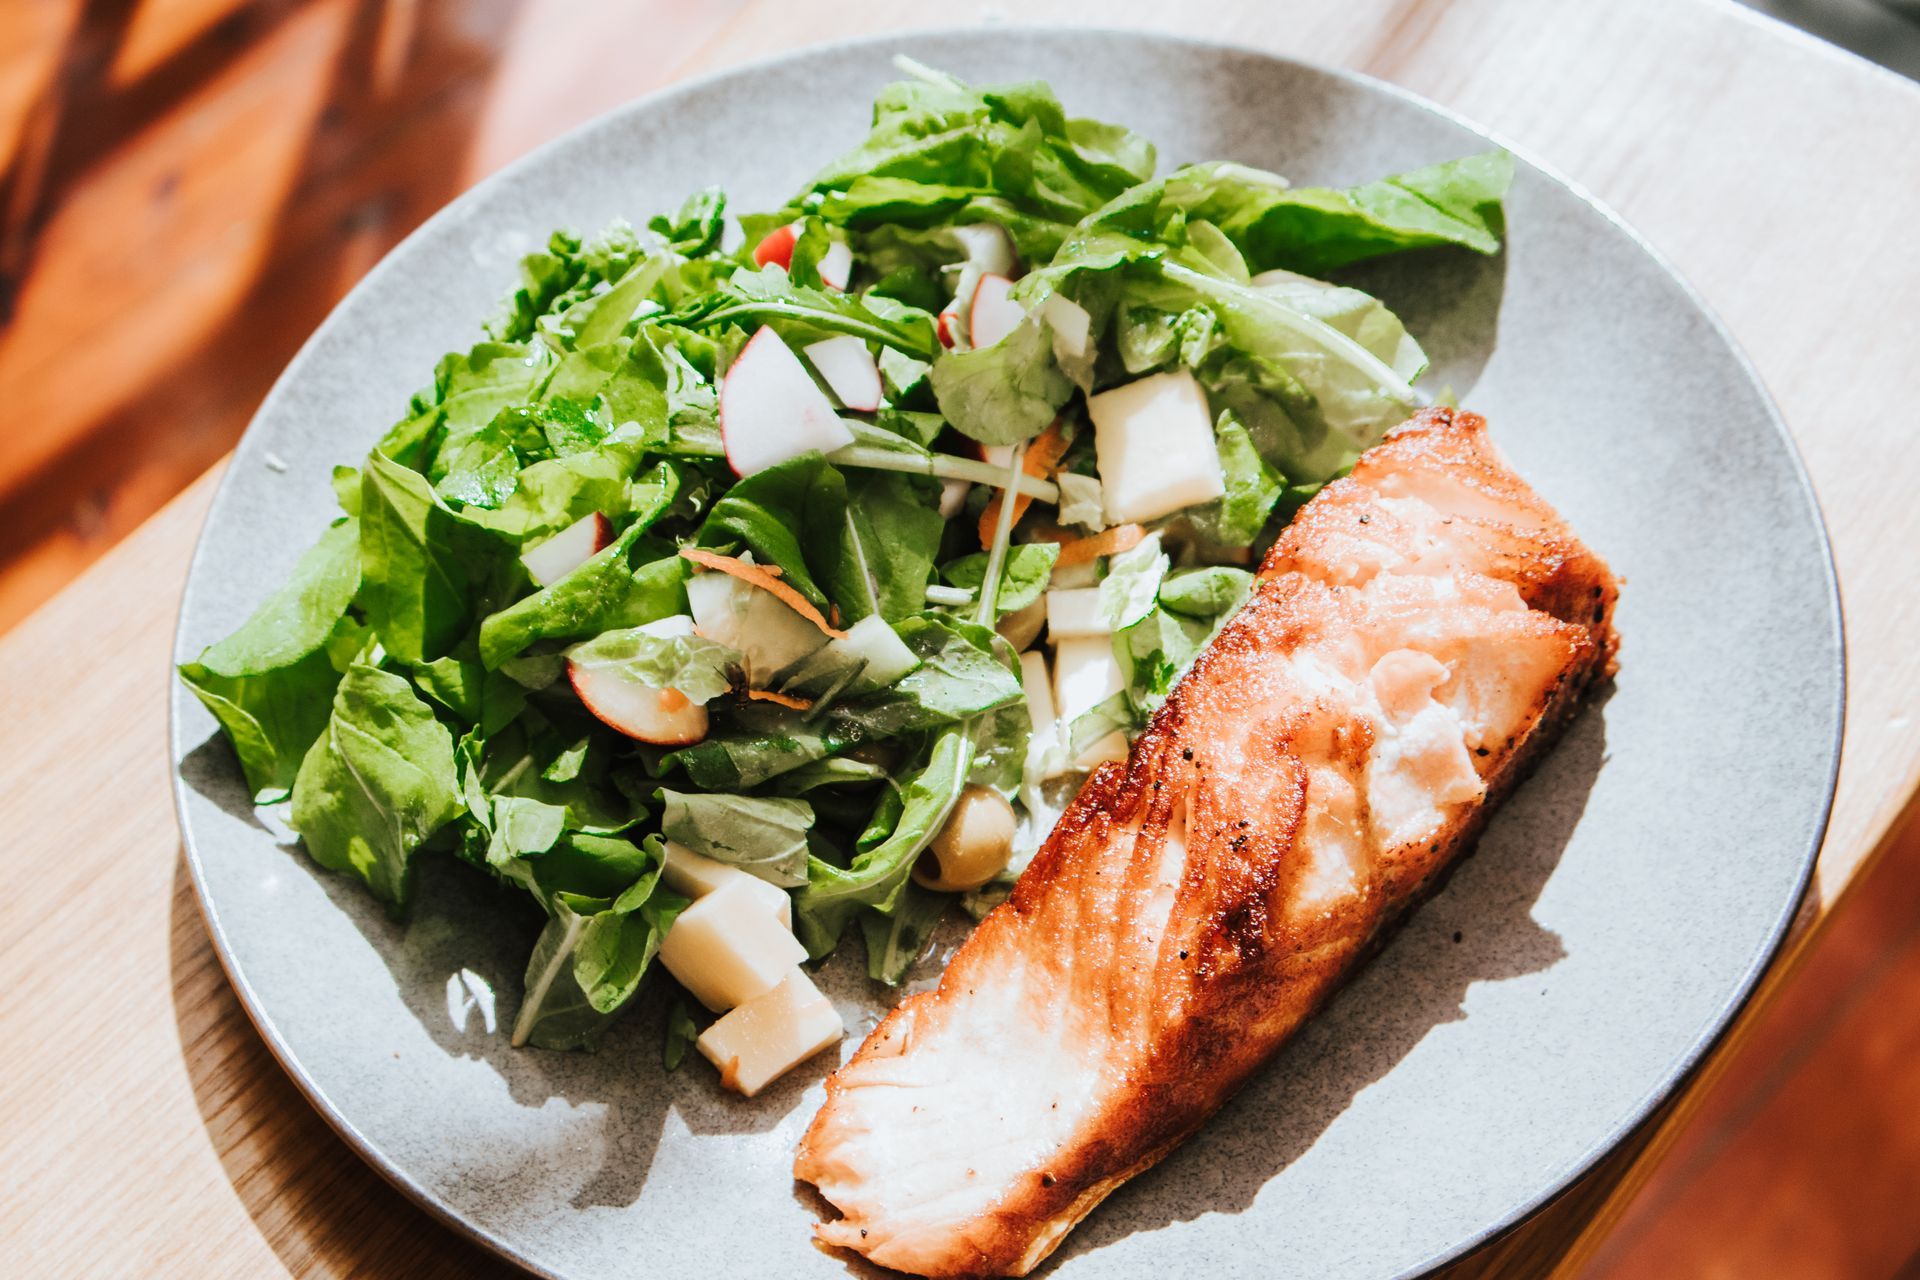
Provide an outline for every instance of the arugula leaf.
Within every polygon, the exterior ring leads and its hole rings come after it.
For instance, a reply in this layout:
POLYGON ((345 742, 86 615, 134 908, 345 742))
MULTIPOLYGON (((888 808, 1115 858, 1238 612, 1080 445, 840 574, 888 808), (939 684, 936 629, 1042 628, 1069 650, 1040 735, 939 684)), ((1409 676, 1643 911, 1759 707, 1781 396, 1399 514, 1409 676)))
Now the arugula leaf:
POLYGON ((662 1059, 664 1070, 671 1072, 677 1070, 684 1059, 687 1049, 697 1041, 700 1032, 683 997, 675 997, 669 1008, 663 1038, 662 1059))
POLYGON ((648 837, 643 847, 649 868, 618 896, 610 899, 559 891, 546 898, 549 920, 529 960, 522 1000, 511 1042, 555 1049, 593 1047, 615 1016, 631 1001, 667 930, 687 903, 659 882, 665 855, 658 837, 648 837))
POLYGON ((1257 289, 1318 320, 1349 337, 1389 367, 1407 383, 1417 380, 1428 366, 1425 353, 1397 316, 1376 298, 1356 288, 1342 287, 1277 269, 1264 272, 1250 282, 1257 289))
POLYGON ((809 763, 781 775, 774 788, 783 795, 803 795, 822 788, 840 786, 859 786, 890 781, 890 774, 886 767, 874 762, 846 757, 832 757, 809 763))
POLYGON ((330 721, 304 757, 294 784, 289 825, 304 838, 310 855, 324 867, 357 876, 381 899, 400 911, 408 905, 412 883, 412 856, 421 844, 461 811, 451 736, 404 678, 362 663, 349 667, 335 693, 330 721))
POLYGON ((490 840, 486 854, 488 864, 498 867, 515 858, 544 853, 553 847, 565 828, 568 812, 567 807, 521 796, 500 796, 493 799, 490 840))
MULTIPOLYGON (((1127 695, 1137 716, 1144 716, 1161 703, 1190 665, 1251 592, 1254 577, 1245 571, 1221 565, 1168 575, 1157 581, 1157 603, 1152 603, 1131 622, 1116 629, 1113 646, 1127 684, 1127 695)), ((1137 595, 1129 591, 1128 612, 1138 605, 1137 595)), ((1077 738, 1082 726, 1077 720, 1072 730, 1077 738)), ((1165 558, 1161 557, 1158 566, 1164 574, 1165 558)))
POLYGON ((761 704, 731 710, 726 728, 711 733, 701 742, 669 754, 665 761, 683 768, 694 785, 715 792, 748 789, 825 758, 848 744, 830 739, 806 723, 799 714, 783 709, 763 710, 761 704))
POLYGON ((1181 513, 1180 522, 1196 541, 1212 546, 1239 550, 1254 545, 1284 492, 1284 478, 1262 459, 1248 431, 1229 410, 1222 413, 1214 431, 1225 485, 1223 497, 1181 513))
POLYGON ((1504 230, 1503 201, 1514 172, 1511 154, 1495 150, 1418 169, 1347 189, 1311 188, 1251 192, 1229 218, 1214 218, 1258 269, 1279 267, 1316 276, 1380 254, 1430 246, 1458 245, 1486 255, 1498 252, 1504 230))
POLYGON ((1024 693, 1018 677, 1005 666, 995 654, 992 630, 928 614, 899 623, 896 632, 922 663, 888 687, 838 704, 825 717, 836 735, 855 740, 885 737, 946 726, 1021 700, 1024 693))
POLYGON ((666 255, 656 254, 640 258, 610 287, 603 292, 591 294, 562 311, 542 318, 541 329, 568 348, 587 348, 606 343, 622 335, 629 324, 638 315, 658 312, 662 308, 649 297, 673 262, 666 255))
POLYGON ((523 342, 534 335, 539 319, 550 312, 561 311, 602 284, 622 276, 642 250, 632 227, 617 220, 587 242, 571 231, 554 231, 545 248, 525 256, 520 263, 519 284, 508 297, 500 313, 487 327, 488 336, 500 342, 523 342))
POLYGON ((1070 224, 1152 173, 1155 157, 1151 144, 1118 126, 1068 117, 1050 89, 1039 81, 975 89, 949 75, 903 62, 914 78, 886 86, 877 99, 869 138, 816 175, 809 190, 826 195, 827 216, 846 218, 857 209, 875 221, 903 221, 910 209, 941 221, 974 197, 998 195, 1020 212, 1070 224), (874 197, 876 189, 889 193, 884 201, 874 197))
POLYGON ((684 588, 688 565, 669 548, 643 536, 678 491, 673 473, 663 465, 655 470, 664 483, 649 496, 648 505, 616 540, 560 579, 481 621, 478 655, 488 668, 496 668, 539 639, 578 639, 619 628, 639 625, 688 610, 684 588), (647 557, 637 569, 631 566, 636 557, 647 557))
POLYGON ((938 485, 932 480, 885 472, 858 472, 845 480, 843 501, 821 497, 818 487, 805 515, 805 537, 815 578, 841 608, 841 625, 847 626, 875 612, 891 623, 918 613, 924 607, 926 587, 946 524, 937 511, 938 485))
MULTIPOLYGON (((434 464, 426 470, 429 479, 438 483, 446 474, 442 461, 458 457, 464 440, 487 427, 501 411, 528 400, 550 370, 554 357, 550 348, 540 342, 482 342, 465 353, 448 353, 436 368, 430 409, 417 410, 415 416, 423 421, 397 426, 394 431, 408 436, 424 433, 441 437, 434 464)), ((376 451, 399 462, 403 460, 383 443, 376 451)))
POLYGON ((519 716, 526 703, 526 688, 503 672, 490 672, 472 655, 474 647, 464 640, 451 655, 411 667, 411 674, 420 691, 462 719, 477 726, 484 737, 495 733, 519 716))
MULTIPOLYGON (((1004 616, 1033 604, 1048 587, 1059 552, 1059 545, 1050 541, 1011 546, 1002 568, 1002 575, 995 602, 999 615, 1004 616)), ((988 560, 987 552, 978 552, 953 560, 943 568, 942 574, 953 586, 978 593, 983 582, 988 560)))
MULTIPOLYGON (((1133 625, 1115 634, 1114 646, 1137 718, 1143 718, 1163 701, 1209 640, 1213 628, 1207 621, 1197 620, 1155 606, 1133 625)), ((1073 730, 1077 736, 1079 728, 1077 720, 1073 730)))
POLYGON ((658 689, 675 689, 694 702, 705 703, 731 689, 728 670, 741 664, 741 655, 731 648, 697 635, 663 636, 649 633, 643 626, 605 632, 565 650, 570 664, 588 669, 613 673, 626 680, 658 689))
POLYGON ((987 445, 1009 445, 1036 435, 1050 423, 1071 396, 1075 386, 1057 364, 1050 331, 1042 319, 1029 315, 1013 332, 991 347, 944 353, 932 362, 931 383, 941 412, 959 433, 987 445))
POLYGON ((1098 585, 1098 599, 1103 622, 1117 633, 1137 623, 1154 608, 1160 587, 1167 573, 1170 563, 1160 544, 1158 532, 1145 536, 1135 547, 1111 557, 1107 575, 1098 585))
POLYGON ((931 891, 909 881, 890 910, 867 909, 860 914, 860 922, 868 960, 869 977, 890 986, 898 986, 916 962, 925 954, 935 929, 953 900, 953 895, 931 891))
POLYGON ((938 832, 966 784, 972 758, 972 743, 963 728, 955 727, 941 734, 932 744, 925 762, 899 791, 899 808, 890 832, 861 851, 845 868, 809 854, 806 885, 796 896, 794 907, 795 932, 813 959, 830 952, 861 905, 887 909, 895 903, 914 861, 938 832))
POLYGON ((359 547, 363 579, 360 599, 386 652, 404 662, 424 662, 445 654, 464 632, 471 620, 479 583, 506 559, 512 547, 498 535, 459 516, 441 503, 421 475, 377 453, 370 455, 363 471, 359 547))
POLYGON ((1129 732, 1138 727, 1141 722, 1129 692, 1123 691, 1113 695, 1076 717, 1067 728, 1067 753, 1068 759, 1077 759, 1095 744, 1116 731, 1129 732))
POLYGON ((612 899, 620 894, 652 867, 654 855, 649 839, 643 839, 637 844, 625 835, 575 831, 566 831, 551 848, 525 864, 529 886, 543 901, 561 892, 582 896, 612 899))
POLYGON ((814 823, 813 809, 807 802, 792 798, 689 793, 663 789, 656 793, 664 806, 660 825, 665 836, 706 857, 737 866, 779 887, 790 887, 807 883, 807 833, 814 823))
POLYGON ((1159 603, 1162 608, 1185 617, 1207 620, 1221 619, 1237 610, 1253 591, 1254 576, 1248 571, 1228 566, 1208 566, 1175 572, 1169 575, 1159 587, 1159 603))
POLYGON ((916 309, 891 308, 893 315, 881 315, 854 295, 798 284, 776 265, 756 271, 738 271, 712 291, 668 317, 670 323, 705 332, 733 325, 750 332, 763 324, 773 328, 790 346, 800 346, 839 334, 850 334, 922 360, 931 360, 939 350, 932 317, 916 309))
POLYGON ((196 661, 181 665, 180 676, 220 722, 233 745, 256 803, 268 803, 283 798, 291 787, 302 757, 327 724, 339 670, 360 646, 361 630, 346 614, 360 584, 357 522, 350 518, 331 527, 300 559, 286 585, 266 599, 235 632, 205 649, 196 661))
POLYGON ((1152 277, 1129 280, 1127 297, 1163 311, 1176 312, 1204 303, 1218 323, 1219 336, 1196 371, 1216 410, 1231 410, 1249 432, 1262 456, 1291 479, 1315 483, 1336 475, 1416 407, 1420 399, 1395 370, 1349 336, 1267 291, 1212 275, 1179 262, 1155 262, 1152 277))
POLYGON ((688 197, 672 217, 657 216, 649 221, 649 228, 664 238, 675 252, 690 258, 703 256, 718 247, 724 230, 725 194, 719 187, 709 186, 688 197))
POLYGON ((713 505, 695 541, 702 547, 722 547, 744 543, 759 563, 776 565, 782 572, 782 578, 824 612, 832 603, 814 578, 801 539, 811 520, 814 528, 838 526, 846 506, 846 483, 841 473, 816 454, 808 454, 762 470, 739 481, 713 505))

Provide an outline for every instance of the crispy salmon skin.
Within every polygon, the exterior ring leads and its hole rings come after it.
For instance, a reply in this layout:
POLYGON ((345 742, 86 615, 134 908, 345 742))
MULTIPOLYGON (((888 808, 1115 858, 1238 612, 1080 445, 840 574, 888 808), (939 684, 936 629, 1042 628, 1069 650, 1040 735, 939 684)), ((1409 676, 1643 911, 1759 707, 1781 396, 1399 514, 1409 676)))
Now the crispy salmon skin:
POLYGON ((827 1099, 800 1144, 794 1170, 841 1212, 816 1235, 891 1268, 927 1276, 1026 1275, 1108 1194, 1192 1133, 1320 1006, 1401 915, 1473 841, 1491 809, 1554 738, 1587 689, 1613 671, 1616 582, 1608 568, 1498 456, 1479 416, 1432 409, 1402 427, 1307 504, 1266 558, 1255 594, 1195 663, 1121 764, 1106 764, 1090 778, 1011 893, 954 955, 936 989, 903 1000, 827 1083, 827 1099))

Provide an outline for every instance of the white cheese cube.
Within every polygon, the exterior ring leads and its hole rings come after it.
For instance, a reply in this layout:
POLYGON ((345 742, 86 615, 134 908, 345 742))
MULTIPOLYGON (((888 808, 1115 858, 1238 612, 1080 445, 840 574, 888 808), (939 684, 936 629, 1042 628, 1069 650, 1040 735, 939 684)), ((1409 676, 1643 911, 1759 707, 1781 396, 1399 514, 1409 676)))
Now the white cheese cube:
POLYGON ((1040 650, 1028 650, 1020 655, 1022 681, 1033 731, 1037 733, 1048 733, 1054 730, 1057 718, 1046 657, 1040 650))
MULTIPOLYGON (((1124 689, 1124 677, 1108 636, 1075 636, 1056 643, 1054 663, 1054 698, 1063 727, 1063 735, 1077 717, 1124 689)), ((1124 760, 1128 747, 1123 733, 1116 730, 1088 747, 1073 763, 1076 768, 1089 768, 1108 760, 1124 760)))
POLYGON ((1046 592, 1047 616, 1049 636, 1056 643, 1063 639, 1086 637, 1110 637, 1112 633, 1101 614, 1099 599, 1100 593, 1097 586, 1065 589, 1053 589, 1046 592))
POLYGON ((717 1012, 738 1006, 775 988, 793 966, 806 958, 806 951, 792 933, 775 919, 762 895, 740 880, 727 881, 694 901, 673 923, 662 942, 659 955, 669 972, 708 1008, 717 1012))
POLYGON ((662 874, 663 880, 672 891, 688 898, 697 899, 735 880, 746 881, 748 891, 758 896, 783 927, 791 930, 791 897, 784 890, 740 868, 700 855, 673 841, 665 841, 666 862, 662 874))
POLYGON ((797 966, 772 990, 735 1008, 710 1026, 696 1041, 699 1051, 720 1069, 722 1084, 749 1097, 799 1063, 841 1040, 845 1027, 837 1011, 797 966))
POLYGON ((1154 374, 1088 398, 1088 410, 1095 428, 1096 462, 1103 489, 1106 518, 1113 524, 1149 521, 1197 503, 1208 502, 1224 495, 1225 486, 1205 393, 1189 371, 1154 374))

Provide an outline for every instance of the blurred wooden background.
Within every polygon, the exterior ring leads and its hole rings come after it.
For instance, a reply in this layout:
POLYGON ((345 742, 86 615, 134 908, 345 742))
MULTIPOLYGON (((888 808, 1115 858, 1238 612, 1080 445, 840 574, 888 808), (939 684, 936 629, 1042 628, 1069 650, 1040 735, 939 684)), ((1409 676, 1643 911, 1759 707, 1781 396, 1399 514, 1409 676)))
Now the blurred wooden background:
POLYGON ((0 389, 4 389, 5 443, 0 449, 0 631, 32 610, 229 449, 277 373, 340 296, 400 238, 460 190, 541 141, 665 82, 738 7, 730 0, 610 4, 592 0, 0 0, 0 389), (581 41, 601 10, 618 9, 621 40, 581 41))
MULTIPOLYGON (((338 297, 395 242, 453 195, 538 142, 673 78, 735 15, 736 0, 446 0, 0 0, 0 385, 6 428, 0 452, 0 632, 19 620, 229 449, 279 370, 338 297)), ((1589 1271, 1605 1280, 1774 1276, 1920 1280, 1920 829, 1913 820, 1822 929, 1805 970, 1770 1008, 1589 1271)), ((290 1083, 272 1073, 280 1108, 306 1106, 290 1083)), ((394 1196, 370 1171, 358 1170, 366 1197, 394 1196)), ((208 997, 242 1016, 215 972, 208 997)), ((378 1270, 379 1241, 364 1241, 360 1261, 378 1270)), ((208 1134, 221 1151, 246 1135, 208 1134)), ((314 1143, 337 1141, 313 1116, 314 1143)), ((449 1234, 448 1257, 469 1256, 449 1234)))

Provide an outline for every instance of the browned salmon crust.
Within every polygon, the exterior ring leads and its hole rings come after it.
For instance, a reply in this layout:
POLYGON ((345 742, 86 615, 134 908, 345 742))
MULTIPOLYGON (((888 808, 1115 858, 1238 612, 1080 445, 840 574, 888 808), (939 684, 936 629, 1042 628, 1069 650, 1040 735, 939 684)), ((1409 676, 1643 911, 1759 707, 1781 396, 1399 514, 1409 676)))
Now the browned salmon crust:
POLYGON ((843 1213, 816 1234, 884 1265, 929 1276, 1026 1275, 1104 1196, 1190 1135, 1310 1016, 1475 839, 1490 811, 1554 739, 1586 690, 1613 671, 1616 582, 1608 568, 1495 453, 1478 416, 1436 409, 1417 416, 1307 505, 1266 559, 1256 594, 1194 665, 1121 764, 1107 764, 1091 777, 1014 889, 951 960, 936 990, 903 1000, 827 1084, 828 1098, 800 1145, 794 1169, 843 1213))

